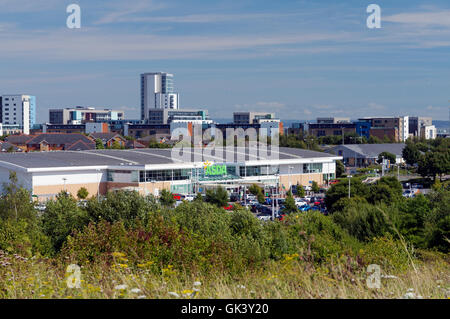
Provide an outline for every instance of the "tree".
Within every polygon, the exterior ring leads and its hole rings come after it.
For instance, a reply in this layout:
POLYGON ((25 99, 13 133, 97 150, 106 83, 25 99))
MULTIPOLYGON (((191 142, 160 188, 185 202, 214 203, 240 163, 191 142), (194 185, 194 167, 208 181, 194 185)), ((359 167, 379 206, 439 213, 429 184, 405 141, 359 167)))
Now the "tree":
POLYGON ((294 199, 292 194, 290 190, 287 193, 287 194, 284 205, 284 211, 287 213, 294 213, 298 212, 298 208, 297 207, 294 199))
POLYGON ((16 172, 10 171, 9 178, 9 183, 3 183, 3 192, 2 196, 0 200, 0 218, 5 219, 3 220, 12 219, 17 220, 21 219, 34 220, 36 216, 36 212, 33 204, 31 200, 31 196, 30 192, 26 189, 19 185, 17 176, 16 172))
POLYGON ((81 230, 84 226, 88 224, 89 220, 87 212, 79 207, 75 199, 71 195, 64 191, 62 191, 57 195, 56 200, 52 200, 47 202, 45 211, 42 219, 44 231, 51 239, 54 250, 57 251, 61 248, 69 235, 75 230, 81 230))
POLYGON ((213 204, 220 207, 223 207, 227 205, 229 200, 228 194, 226 190, 222 187, 218 187, 213 189, 208 189, 206 192, 206 202, 213 204))
POLYGON ((196 198, 195 196, 194 201, 199 202, 203 202, 203 197, 201 193, 199 191, 196 195, 196 198))
POLYGON ((297 196, 302 197, 306 196, 305 195, 305 191, 302 185, 298 183, 297 182, 296 188, 297 196))
POLYGON ((318 193, 320 190, 320 188, 317 182, 315 181, 312 182, 312 187, 311 189, 313 193, 318 193))
POLYGON ((343 163, 341 162, 343 161, 337 160, 336 163, 336 176, 337 178, 342 177, 342 176, 345 172, 345 167, 343 163))
POLYGON ((122 149, 125 147, 123 146, 116 140, 114 140, 113 145, 112 143, 111 149, 122 149))
POLYGON ((252 184, 249 188, 249 192, 257 197, 258 202, 262 204, 265 202, 265 198, 263 189, 256 184, 252 184))
POLYGON ((431 177, 435 178, 437 174, 440 178, 442 174, 446 174, 450 172, 450 151, 445 152, 435 152, 431 151, 426 153, 420 157, 419 162, 418 173, 424 177, 431 177))
POLYGON ((82 187, 78 190, 77 195, 77 197, 82 200, 86 199, 87 198, 89 194, 88 190, 84 187, 82 187))
POLYGON ((104 147, 103 143, 101 139, 97 138, 95 141, 96 145, 96 149, 104 149, 104 147))
POLYGON ((381 144, 382 142, 378 137, 374 136, 370 136, 368 142, 370 144, 381 144))
POLYGON ((389 160, 391 165, 395 164, 396 162, 396 155, 388 152, 383 152, 379 154, 377 162, 380 164, 382 164, 383 158, 389 160))
MULTIPOLYGON (((331 186, 326 193, 325 203, 329 211, 332 212, 335 210, 334 205, 337 202, 342 198, 348 197, 349 191, 348 182, 348 178, 338 183, 331 186)), ((367 185, 362 183, 360 179, 352 178, 351 181, 351 196, 357 196, 366 198, 367 194, 368 196, 369 189, 367 185)))
POLYGON ((405 161, 408 165, 412 165, 417 164, 420 158, 420 152, 419 150, 414 143, 410 142, 407 142, 405 147, 402 151, 402 156, 405 161))
POLYGON ((164 188, 161 192, 159 199, 160 203, 164 206, 166 206, 170 207, 174 205, 176 201, 174 198, 173 194, 169 191, 165 189, 164 188))

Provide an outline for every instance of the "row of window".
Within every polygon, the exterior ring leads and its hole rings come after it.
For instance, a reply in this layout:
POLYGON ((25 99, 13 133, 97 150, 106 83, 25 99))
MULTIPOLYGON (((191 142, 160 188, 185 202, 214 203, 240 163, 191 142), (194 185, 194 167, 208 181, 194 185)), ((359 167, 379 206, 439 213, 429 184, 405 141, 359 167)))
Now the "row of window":
MULTIPOLYGON (((206 176, 203 168, 199 168, 195 169, 181 169, 167 170, 135 171, 124 171, 112 170, 108 171, 108 181, 115 182, 148 182, 169 181, 186 180, 199 178, 200 179, 209 178, 212 176, 206 176)), ((279 166, 253 166, 239 167, 239 174, 241 177, 262 176, 274 175, 279 174, 279 166)), ((303 164, 303 173, 322 173, 322 163, 303 164)), ((237 176, 237 166, 227 166, 227 175, 230 177, 237 176)))

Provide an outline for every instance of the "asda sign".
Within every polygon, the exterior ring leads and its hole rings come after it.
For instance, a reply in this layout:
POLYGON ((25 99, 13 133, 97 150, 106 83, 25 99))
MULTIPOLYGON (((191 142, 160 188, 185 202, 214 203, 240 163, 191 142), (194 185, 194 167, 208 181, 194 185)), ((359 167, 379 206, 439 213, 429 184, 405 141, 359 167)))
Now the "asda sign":
POLYGON ((204 172, 205 176, 210 176, 225 175, 227 174, 227 170, 226 165, 207 165, 206 167, 205 165, 204 172))

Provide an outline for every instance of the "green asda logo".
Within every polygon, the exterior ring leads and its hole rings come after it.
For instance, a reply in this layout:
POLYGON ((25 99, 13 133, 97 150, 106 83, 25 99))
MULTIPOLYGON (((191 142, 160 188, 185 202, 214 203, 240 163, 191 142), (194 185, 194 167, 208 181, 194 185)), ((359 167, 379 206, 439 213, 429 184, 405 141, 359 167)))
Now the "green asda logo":
POLYGON ((228 174, 227 173, 227 170, 226 165, 207 165, 204 170, 204 174, 207 176, 224 175, 228 174))

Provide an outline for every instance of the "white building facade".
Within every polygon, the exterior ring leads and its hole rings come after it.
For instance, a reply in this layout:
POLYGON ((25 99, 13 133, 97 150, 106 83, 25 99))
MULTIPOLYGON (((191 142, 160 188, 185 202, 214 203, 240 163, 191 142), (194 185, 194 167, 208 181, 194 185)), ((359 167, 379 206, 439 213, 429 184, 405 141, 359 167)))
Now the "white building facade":
POLYGON ((146 120, 148 117, 148 110, 156 108, 159 109, 179 109, 179 97, 178 93, 174 92, 173 78, 173 74, 162 72, 156 72, 154 73, 147 73, 141 74, 141 97, 141 120, 146 120))
POLYGON ((34 96, 26 95, 3 95, 0 100, 1 112, 1 122, 4 127, 18 127, 25 134, 30 134, 30 129, 34 126, 36 119, 36 99, 34 96))

